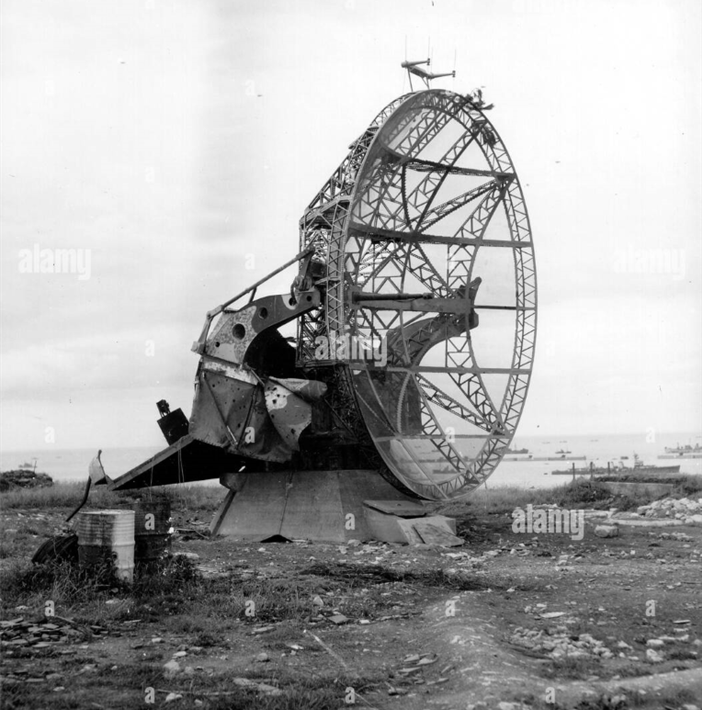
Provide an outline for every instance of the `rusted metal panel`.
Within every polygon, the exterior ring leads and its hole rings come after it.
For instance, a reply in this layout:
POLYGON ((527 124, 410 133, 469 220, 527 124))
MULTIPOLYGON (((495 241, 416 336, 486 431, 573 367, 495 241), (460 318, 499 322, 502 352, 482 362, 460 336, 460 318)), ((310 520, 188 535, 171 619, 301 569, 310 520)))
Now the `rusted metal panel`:
MULTIPOLYGON (((264 382, 249 382, 228 375, 223 371, 215 373, 206 366, 200 369, 190 428, 193 438, 242 456, 273 462, 288 462, 299 447, 299 437, 312 421, 312 400, 318 400, 327 390, 323 383, 299 379, 279 379, 271 378, 264 382)), ((229 370, 233 374, 244 377, 244 372, 229 370)))

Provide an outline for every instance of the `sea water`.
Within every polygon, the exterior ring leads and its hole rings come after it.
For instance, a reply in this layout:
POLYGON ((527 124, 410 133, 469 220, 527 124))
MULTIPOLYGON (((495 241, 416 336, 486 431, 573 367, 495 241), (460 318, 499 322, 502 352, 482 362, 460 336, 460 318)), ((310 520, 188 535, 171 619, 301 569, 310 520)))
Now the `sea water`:
MULTIPOLYGON (((561 436, 557 435, 523 436, 517 435, 511 444, 512 449, 527 448, 534 457, 556 456, 558 450, 570 451, 573 456, 585 456, 587 460, 574 462, 576 467, 588 466, 591 461, 600 466, 606 466, 608 462, 632 466, 635 452, 647 464, 680 464, 680 474, 702 475, 702 459, 678 458, 671 454, 669 459, 658 459, 665 454, 664 448, 702 443, 702 436, 698 433, 661 433, 643 432, 629 435, 597 435, 561 436)), ((29 451, 0 451, 0 471, 6 471, 37 459, 37 470, 48 474, 56 481, 86 481, 88 476, 88 466, 97 453, 93 450, 48 448, 29 451)), ((550 476, 552 470, 569 468, 573 465, 567 458, 562 461, 502 461, 487 483, 490 488, 503 486, 548 487, 565 483, 570 479, 564 476, 550 476)), ((109 448, 102 451, 101 460, 108 476, 115 479, 162 450, 166 446, 156 445, 152 447, 122 448, 109 448)), ((214 480, 202 484, 218 484, 218 479, 214 480)))
POLYGON ((619 465, 633 467, 635 453, 646 464, 662 466, 679 463, 681 474, 702 475, 702 459, 688 459, 665 454, 665 448, 702 443, 702 435, 695 433, 655 433, 649 432, 624 435, 593 435, 565 436, 551 435, 515 437, 511 445, 511 450, 526 448, 533 457, 555 457, 560 449, 569 452, 562 461, 523 461, 503 460, 487 482, 488 488, 502 486, 548 487, 568 482, 569 478, 565 476, 551 476, 551 471, 570 469, 574 463, 576 468, 587 467, 591 461, 596 466, 619 465), (586 457, 585 460, 569 461, 568 456, 586 457), (665 459, 658 458, 665 455, 665 459))

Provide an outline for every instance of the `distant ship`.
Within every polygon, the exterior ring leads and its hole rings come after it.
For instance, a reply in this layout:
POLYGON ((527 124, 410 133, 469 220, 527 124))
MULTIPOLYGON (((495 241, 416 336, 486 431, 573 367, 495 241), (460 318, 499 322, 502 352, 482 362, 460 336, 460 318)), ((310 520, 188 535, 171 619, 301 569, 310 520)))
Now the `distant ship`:
POLYGON ((589 467, 573 467, 570 469, 552 471, 553 475, 588 475, 599 477, 606 475, 613 475, 617 476, 628 475, 647 475, 651 474, 660 475, 667 475, 678 474, 680 471, 680 465, 659 466, 644 464, 637 454, 634 454, 634 462, 633 466, 629 467, 622 464, 614 464, 608 463, 607 466, 596 466, 591 462, 589 467))
POLYGON ((565 453, 558 454, 550 456, 535 456, 531 454, 518 454, 514 453, 510 454, 505 455, 513 461, 580 461, 584 461, 588 458, 584 455, 573 456, 565 453))
POLYGON ((527 448, 513 449, 509 448, 505 451, 507 455, 514 454, 520 455, 529 454, 529 450, 527 448))
POLYGON ((570 454, 571 452, 570 450, 566 450, 560 449, 562 450, 557 450, 556 454, 563 455, 570 454))
POLYGON ((702 458, 702 447, 699 443, 692 446, 688 444, 681 446, 678 443, 676 447, 666 447, 665 449, 666 455, 662 455, 658 457, 663 459, 672 458, 667 455, 673 455, 674 457, 689 458, 702 458))

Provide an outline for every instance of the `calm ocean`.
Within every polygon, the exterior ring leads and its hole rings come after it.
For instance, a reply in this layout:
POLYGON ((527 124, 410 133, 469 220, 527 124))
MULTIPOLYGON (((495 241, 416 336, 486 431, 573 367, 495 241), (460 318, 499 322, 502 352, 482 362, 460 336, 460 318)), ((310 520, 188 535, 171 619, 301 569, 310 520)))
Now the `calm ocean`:
MULTIPOLYGON (((617 464, 624 455, 629 458, 623 462, 630 467, 635 452, 648 464, 667 464, 671 460, 659 460, 657 455, 663 455, 665 447, 689 444, 693 446, 702 442, 702 434, 689 433, 657 433, 654 442, 647 441, 646 434, 569 436, 547 435, 532 437, 516 437, 511 448, 526 448, 535 456, 553 456, 559 450, 569 450, 575 456, 587 456, 587 462, 576 462, 576 467, 584 466, 590 461, 605 465, 609 461, 617 464)), ((48 473, 56 481, 83 481, 87 479, 89 463, 96 453, 92 450, 78 449, 39 449, 32 451, 0 451, 0 471, 14 469, 23 463, 37 459, 37 470, 48 473)), ((563 462, 525 462, 503 461, 488 481, 489 488, 501 486, 545 487, 566 482, 568 478, 547 476, 552 470, 571 466, 563 462)), ((149 447, 104 449, 101 458, 108 476, 116 478, 160 451, 163 447, 149 447)), ((681 466, 681 473, 702 476, 702 459, 675 459, 681 466)), ((216 478, 210 483, 217 484, 216 478)))

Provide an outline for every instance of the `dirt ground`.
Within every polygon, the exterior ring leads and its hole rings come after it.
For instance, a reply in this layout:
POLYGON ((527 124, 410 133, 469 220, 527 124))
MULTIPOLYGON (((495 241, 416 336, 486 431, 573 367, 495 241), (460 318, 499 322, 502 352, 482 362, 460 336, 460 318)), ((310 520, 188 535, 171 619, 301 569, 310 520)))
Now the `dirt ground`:
MULTIPOLYGON (((374 708, 379 709, 702 708, 702 526, 649 527, 621 525, 618 538, 598 538, 590 522, 581 542, 565 534, 513 534, 509 514, 488 514, 468 507, 458 518, 458 534, 467 541, 461 548, 433 548, 380 544, 244 543, 202 536, 207 521, 179 517, 177 525, 192 532, 174 536, 173 553, 184 554, 180 572, 151 582, 150 595, 123 587, 96 588, 92 595, 68 594, 55 579, 42 588, 30 583, 23 598, 15 585, 1 600, 5 634, 12 620, 44 621, 46 595, 56 596, 54 615, 73 622, 74 633, 38 646, 4 634, 1 663, 3 708, 374 708)), ((14 575, 66 513, 14 509, 3 512, 4 539, 13 541, 1 560, 3 576, 14 575)))

